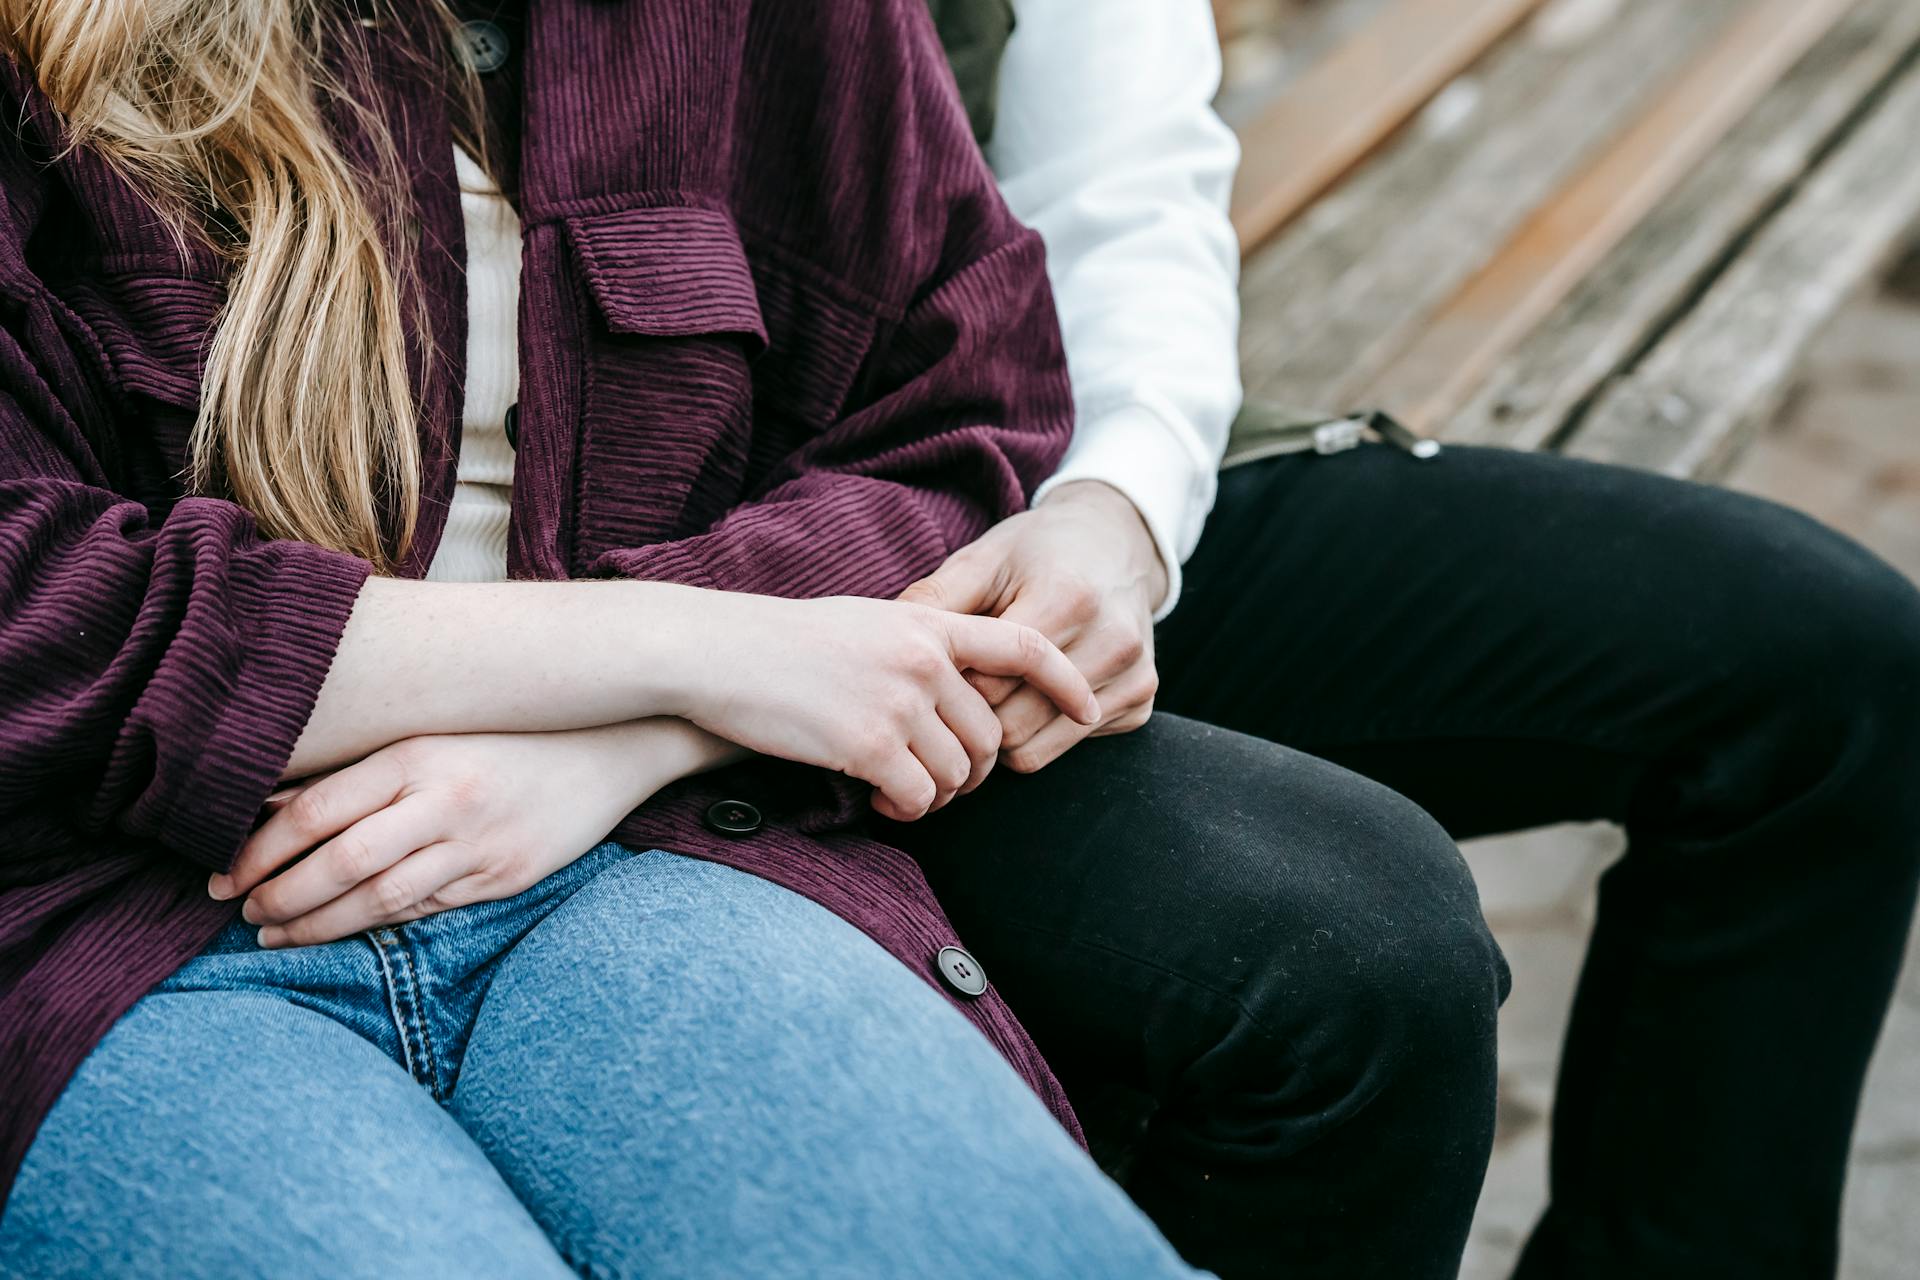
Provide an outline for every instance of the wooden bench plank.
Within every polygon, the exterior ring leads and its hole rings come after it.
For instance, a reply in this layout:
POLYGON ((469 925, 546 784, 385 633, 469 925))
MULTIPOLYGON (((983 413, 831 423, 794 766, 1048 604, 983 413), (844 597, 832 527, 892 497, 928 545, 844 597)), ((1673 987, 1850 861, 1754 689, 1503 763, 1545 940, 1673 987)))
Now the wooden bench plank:
POLYGON ((1757 0, 1692 61, 1582 169, 1527 218, 1493 258, 1443 305, 1377 380, 1367 397, 1416 429, 1431 430, 1459 409, 1499 360, 1540 323, 1724 137, 1801 57, 1851 9, 1858 0, 1757 0))
POLYGON ((1363 160, 1436 94, 1541 4, 1543 0, 1395 0, 1363 29, 1284 88, 1264 111, 1240 128, 1244 156, 1233 196, 1232 218, 1244 252, 1262 242, 1363 160))
POLYGON ((1432 115, 1415 124, 1244 264, 1242 357, 1252 398, 1339 409, 1351 407, 1429 313, 1492 255, 1518 224, 1630 115, 1665 78, 1744 9, 1747 0, 1624 0, 1614 18, 1574 43, 1546 43, 1528 33, 1505 42, 1470 76, 1442 95, 1434 110, 1459 117, 1442 127, 1432 115))
POLYGON ((1564 451, 1576 456, 1642 467, 1674 475, 1715 476, 1747 434, 1776 409, 1805 348, 1829 317, 1893 253, 1920 213, 1920 164, 1915 163, 1915 131, 1920 125, 1920 61, 1909 59, 1898 78, 1850 136, 1838 147, 1640 366, 1607 389, 1576 428, 1564 451))
POLYGON ((1448 439, 1529 448, 1548 447, 1605 380, 1620 371, 1701 292, 1732 246, 1769 214, 1849 121, 1861 102, 1894 72, 1920 41, 1920 7, 1909 0, 1869 0, 1849 13, 1565 301, 1543 325, 1521 342, 1442 431, 1448 439))

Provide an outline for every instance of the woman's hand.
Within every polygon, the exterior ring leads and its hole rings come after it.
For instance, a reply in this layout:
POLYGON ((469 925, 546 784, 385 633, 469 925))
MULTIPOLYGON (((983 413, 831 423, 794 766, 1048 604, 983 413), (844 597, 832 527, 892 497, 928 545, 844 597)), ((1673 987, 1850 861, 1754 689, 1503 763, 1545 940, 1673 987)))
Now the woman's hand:
POLYGON ((261 927, 260 942, 269 947, 318 943, 460 906, 515 895, 588 851, 637 806, 666 784, 724 761, 734 749, 680 720, 660 719, 558 733, 445 735, 408 739, 309 783, 283 803, 244 845, 228 875, 213 877, 208 890, 220 899, 249 895, 242 916, 261 927))
POLYGON ((1001 744, 1001 722, 965 673, 1020 680, 1080 724, 1098 724, 1101 711, 1084 675, 1038 630, 995 618, 964 616, 903 602, 848 598, 793 601, 768 597, 713 593, 697 660, 673 683, 689 692, 676 714, 753 751, 837 770, 875 786, 874 808, 895 821, 911 821, 978 785, 992 768, 1001 744))

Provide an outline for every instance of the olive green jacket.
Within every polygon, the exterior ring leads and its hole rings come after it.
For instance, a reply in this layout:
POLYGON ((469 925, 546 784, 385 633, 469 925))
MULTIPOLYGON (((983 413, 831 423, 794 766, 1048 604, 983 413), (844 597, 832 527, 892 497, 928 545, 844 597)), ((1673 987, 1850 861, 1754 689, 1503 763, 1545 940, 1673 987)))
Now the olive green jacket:
POLYGON ((929 0, 929 5, 957 81, 978 142, 984 146, 993 133, 997 103, 1000 69, 1015 22, 1011 0, 929 0))

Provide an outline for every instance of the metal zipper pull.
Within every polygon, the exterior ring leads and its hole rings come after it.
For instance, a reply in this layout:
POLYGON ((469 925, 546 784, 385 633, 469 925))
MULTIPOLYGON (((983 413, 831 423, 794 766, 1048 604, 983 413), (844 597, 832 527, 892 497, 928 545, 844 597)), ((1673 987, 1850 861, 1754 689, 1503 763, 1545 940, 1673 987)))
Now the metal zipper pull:
POLYGON ((1371 436, 1419 460, 1431 459, 1441 453, 1441 442, 1418 434, 1381 410, 1367 410, 1332 419, 1277 405, 1252 403, 1244 407, 1233 428, 1233 437, 1223 469, 1271 458, 1310 450, 1318 455, 1332 455, 1356 448, 1371 436))
POLYGON ((1415 432, 1384 411, 1375 410, 1366 415, 1366 424, 1386 443, 1407 453, 1415 459, 1426 460, 1438 456, 1443 448, 1439 441, 1415 432))
POLYGON ((1362 442, 1362 433, 1367 424, 1363 418, 1352 417, 1318 424, 1313 427, 1311 438, 1311 447, 1318 455, 1329 455, 1358 447, 1362 442))

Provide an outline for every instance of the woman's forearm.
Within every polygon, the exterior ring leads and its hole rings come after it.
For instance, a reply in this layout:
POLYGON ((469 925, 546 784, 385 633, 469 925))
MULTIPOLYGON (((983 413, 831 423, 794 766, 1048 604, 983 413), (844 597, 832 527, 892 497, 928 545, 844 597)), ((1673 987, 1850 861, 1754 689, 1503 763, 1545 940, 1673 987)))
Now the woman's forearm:
POLYGON ((441 733, 553 731, 612 724, 677 712, 685 705, 686 683, 700 671, 701 599, 712 594, 676 585, 627 581, 461 584, 372 579, 362 591, 304 732, 298 741, 284 776, 298 777, 351 761, 402 739, 441 733))
POLYGON ((398 741, 437 735, 516 734, 577 730, 660 716, 676 717, 754 751, 847 774, 876 787, 881 813, 910 821, 986 776, 1001 737, 991 709, 962 673, 1025 680, 1081 724, 1097 723, 1100 709, 1082 673, 1040 632, 998 619, 951 614, 905 602, 847 598, 796 600, 624 580, 557 583, 447 584, 373 580, 363 588, 311 715, 282 777, 300 777, 366 756, 398 741))

